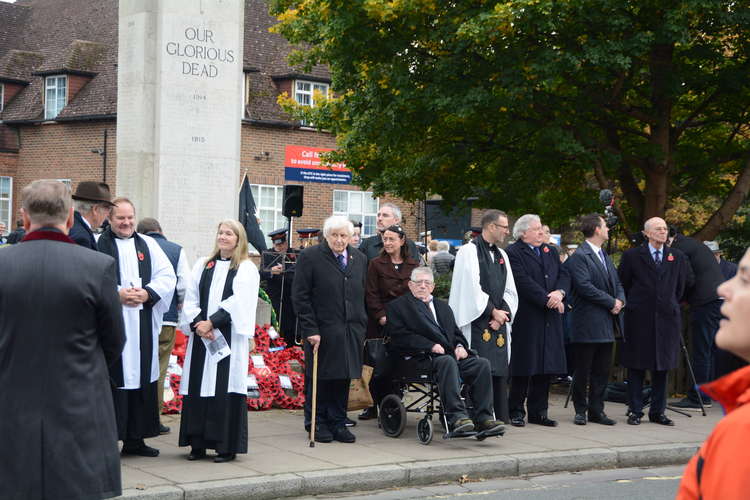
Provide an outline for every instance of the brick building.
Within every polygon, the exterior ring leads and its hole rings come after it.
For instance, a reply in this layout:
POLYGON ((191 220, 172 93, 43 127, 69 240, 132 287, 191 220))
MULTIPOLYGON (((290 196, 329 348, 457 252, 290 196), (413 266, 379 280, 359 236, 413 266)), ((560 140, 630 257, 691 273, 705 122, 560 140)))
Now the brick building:
MULTIPOLYGON (((14 4, 0 2, 0 219, 10 227, 18 214, 20 189, 34 179, 55 178, 68 181, 73 189, 81 180, 104 180, 115 188, 116 170, 118 2, 113 0, 18 0, 14 4)), ((327 92, 330 88, 330 75, 325 67, 315 67, 307 74, 289 66, 285 60, 291 48, 283 38, 267 30, 276 21, 268 15, 265 0, 245 0, 244 62, 245 109, 242 122, 241 175, 247 175, 253 189, 264 232, 286 226, 286 220, 281 214, 281 195, 284 184, 304 184, 304 215, 295 222, 295 227, 320 227, 325 217, 337 213, 365 222, 364 233, 372 234, 378 203, 393 201, 402 207, 408 234, 416 236, 422 225, 418 206, 387 197, 378 199, 350 184, 289 181, 284 173, 291 146, 306 146, 311 150, 335 148, 335 137, 291 120, 276 103, 279 94, 286 92, 302 104, 313 104, 316 91, 327 92)))

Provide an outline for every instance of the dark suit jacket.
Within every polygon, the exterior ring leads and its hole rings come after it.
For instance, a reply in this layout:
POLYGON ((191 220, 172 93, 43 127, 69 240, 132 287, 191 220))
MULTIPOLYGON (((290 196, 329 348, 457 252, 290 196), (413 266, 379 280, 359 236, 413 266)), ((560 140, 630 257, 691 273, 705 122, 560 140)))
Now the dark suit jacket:
POLYGON ((84 220, 81 214, 77 210, 74 213, 74 225, 70 228, 69 236, 76 244, 93 250, 97 250, 97 245, 93 233, 84 220))
POLYGON ((558 252, 554 247, 544 244, 540 248, 540 258, 524 241, 518 240, 506 249, 510 261, 519 298, 519 305, 512 327, 511 376, 527 376, 539 374, 562 374, 567 372, 564 345, 564 335, 562 323, 562 314, 546 307, 549 292, 559 289, 565 290, 566 298, 570 292, 570 278, 565 270, 561 269, 558 252))
POLYGON ((664 370, 674 369, 677 365, 681 331, 681 315, 680 302, 686 292, 689 268, 688 258, 680 251, 665 245, 661 265, 657 268, 647 244, 624 251, 618 272, 628 301, 624 309, 625 341, 622 346, 622 365, 629 368, 664 370))
MULTIPOLYGON (((382 239, 380 234, 377 234, 370 237, 366 238, 360 243, 359 250, 366 255, 368 261, 376 258, 382 253, 383 247, 382 239)), ((420 253, 415 243, 411 240, 407 238, 406 240, 406 244, 408 248, 410 257, 419 263, 420 260, 420 253)))
POLYGON ((390 351, 399 354, 417 354, 430 352, 435 344, 440 344, 447 354, 453 355, 455 347, 460 344, 466 347, 468 343, 457 326, 451 309, 447 302, 434 298, 433 302, 438 320, 437 324, 428 305, 416 298, 409 292, 404 295, 389 302, 386 306, 387 324, 387 333, 390 339, 387 345, 390 351))
MULTIPOLYGON (((327 242, 323 242, 302 251, 297 260, 292 297, 299 324, 299 330, 303 339, 313 335, 321 335, 321 344, 319 348, 318 375, 323 380, 360 378, 362 371, 362 352, 367 322, 365 306, 365 286, 367 263, 365 256, 352 246, 348 246, 348 264, 343 272, 327 242)), ((313 360, 312 351, 308 342, 304 342, 306 359, 313 360)), ((308 372, 312 367, 312 363, 307 363, 308 372)))
POLYGON ((115 261, 109 256, 82 248, 71 242, 44 240, 26 240, 0 251, 0 348, 0 441, 4 449, 0 455, 0 498, 99 498, 118 495, 120 491, 120 463, 108 365, 119 357, 125 342, 124 327, 115 274, 115 261))
POLYGON ((369 261, 366 286, 366 302, 369 318, 367 332, 367 338, 382 338, 382 329, 379 324, 379 319, 386 315, 385 307, 386 303, 409 292, 408 284, 412 270, 418 266, 417 262, 410 258, 406 259, 397 271, 388 255, 378 257, 369 261))
POLYGON ((568 302, 571 307, 571 342, 613 342, 615 337, 615 322, 619 328, 619 333, 623 333, 622 313, 615 316, 610 312, 617 298, 625 304, 625 293, 610 257, 605 252, 606 272, 599 257, 585 241, 564 264, 571 278, 571 293, 568 302))
POLYGON ((720 266, 712 252, 706 245, 694 238, 678 234, 674 238, 671 248, 677 249, 683 252, 689 260, 691 274, 695 276, 692 280, 689 274, 688 283, 687 300, 690 305, 695 306, 702 305, 718 299, 717 288, 724 280, 720 266))

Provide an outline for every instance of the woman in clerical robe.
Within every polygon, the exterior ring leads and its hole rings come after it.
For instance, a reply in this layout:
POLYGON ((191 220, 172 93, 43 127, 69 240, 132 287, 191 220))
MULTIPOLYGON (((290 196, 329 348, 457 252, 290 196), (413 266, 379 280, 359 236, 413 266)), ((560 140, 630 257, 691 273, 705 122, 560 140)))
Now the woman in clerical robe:
POLYGON ((227 462, 235 459, 237 453, 247 453, 247 376, 249 355, 255 332, 255 318, 259 284, 258 268, 248 259, 248 243, 245 231, 240 222, 228 220, 219 223, 214 250, 208 258, 199 259, 194 266, 187 288, 182 313, 183 330, 189 337, 180 389, 183 399, 179 446, 192 446, 188 461, 206 457, 206 449, 212 449, 218 453, 213 462, 227 462))

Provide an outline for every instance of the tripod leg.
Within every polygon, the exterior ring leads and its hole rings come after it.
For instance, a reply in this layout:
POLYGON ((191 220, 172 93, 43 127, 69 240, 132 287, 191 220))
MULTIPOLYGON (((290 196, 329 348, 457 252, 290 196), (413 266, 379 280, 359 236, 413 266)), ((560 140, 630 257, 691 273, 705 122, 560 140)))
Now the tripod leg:
POLYGON ((707 416, 703 402, 703 398, 700 393, 695 377, 689 357, 688 351, 682 335, 680 335, 680 340, 683 353, 684 353, 686 362, 693 386, 698 394, 698 398, 699 404, 701 408, 702 416, 707 416))

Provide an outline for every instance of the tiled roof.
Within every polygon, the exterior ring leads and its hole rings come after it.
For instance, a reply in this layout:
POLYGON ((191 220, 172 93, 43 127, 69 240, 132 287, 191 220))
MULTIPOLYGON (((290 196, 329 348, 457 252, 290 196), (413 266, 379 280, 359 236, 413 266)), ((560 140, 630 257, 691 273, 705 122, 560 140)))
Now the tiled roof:
MULTIPOLYGON (((117 95, 117 60, 118 0, 19 0, 14 4, 0 2, 0 78, 26 81, 31 83, 10 101, 0 116, 0 120, 7 121, 40 120, 43 115, 42 86, 43 78, 40 74, 79 72, 93 75, 91 81, 85 85, 60 113, 59 119, 112 115, 116 113, 117 95)), ((252 102, 248 110, 250 119, 265 121, 290 121, 276 103, 278 89, 273 79, 286 75, 300 75, 328 81, 330 75, 324 66, 317 66, 308 73, 289 66, 286 59, 293 47, 284 39, 268 30, 277 21, 269 15, 266 0, 245 0, 244 68, 250 72, 252 102)))

